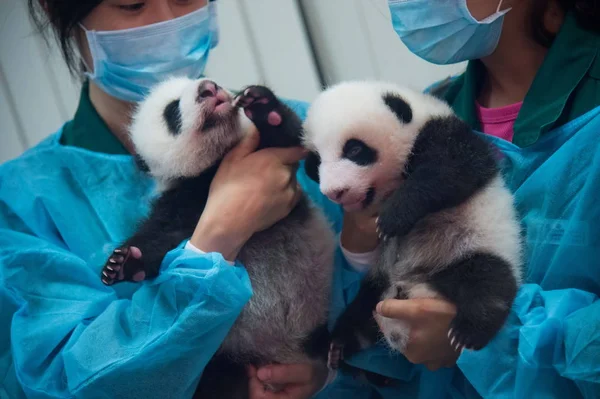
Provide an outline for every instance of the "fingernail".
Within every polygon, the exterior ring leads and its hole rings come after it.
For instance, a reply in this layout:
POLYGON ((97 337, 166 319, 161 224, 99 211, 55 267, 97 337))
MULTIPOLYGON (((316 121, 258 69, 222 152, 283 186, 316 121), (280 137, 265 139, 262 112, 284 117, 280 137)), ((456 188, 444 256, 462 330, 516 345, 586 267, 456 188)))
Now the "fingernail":
POLYGON ((271 377, 272 372, 271 371, 269 368, 262 368, 258 370, 257 375, 258 378, 263 381, 269 380, 271 377))
POLYGON ((381 313, 382 303, 383 302, 379 302, 376 307, 376 309, 377 313, 381 313))

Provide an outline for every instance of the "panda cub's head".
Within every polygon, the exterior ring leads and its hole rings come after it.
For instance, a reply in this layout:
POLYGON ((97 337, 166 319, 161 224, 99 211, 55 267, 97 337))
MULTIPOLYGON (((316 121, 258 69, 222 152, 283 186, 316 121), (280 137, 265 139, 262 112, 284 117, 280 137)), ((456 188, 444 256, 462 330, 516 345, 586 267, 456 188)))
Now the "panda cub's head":
POLYGON ((239 109, 232 106, 232 95, 212 81, 205 79, 192 80, 187 78, 174 78, 163 82, 154 87, 149 94, 136 108, 130 128, 130 136, 136 151, 136 156, 151 175, 164 185, 168 186, 170 182, 180 178, 197 176, 223 157, 227 151, 240 141, 248 126, 246 122, 251 123, 239 109))
POLYGON ((349 212, 363 210, 387 197, 399 184, 416 138, 423 127, 431 118, 452 115, 451 109, 443 102, 431 96, 390 83, 360 81, 341 83, 326 90, 314 101, 308 111, 304 126, 305 131, 304 142, 306 147, 318 155, 307 160, 306 169, 310 176, 319 181, 321 191, 333 201, 340 204, 349 212))

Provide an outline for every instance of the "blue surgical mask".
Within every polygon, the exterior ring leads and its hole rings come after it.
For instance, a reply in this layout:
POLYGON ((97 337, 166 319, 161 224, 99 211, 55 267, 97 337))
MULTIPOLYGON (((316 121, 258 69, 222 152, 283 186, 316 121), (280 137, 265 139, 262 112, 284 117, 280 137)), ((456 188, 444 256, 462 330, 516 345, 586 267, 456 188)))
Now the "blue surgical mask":
POLYGON ((502 28, 504 16, 511 9, 500 11, 502 0, 500 0, 496 13, 480 21, 476 20, 469 11, 465 0, 389 0, 388 4, 391 13, 394 29, 405 45, 416 55, 434 64, 451 64, 481 58, 489 55, 494 52, 498 44, 502 28))
POLYGON ((182 77, 197 78, 201 76, 205 68, 210 50, 217 44, 218 37, 215 4, 212 2, 207 6, 178 18, 142 27, 115 31, 88 31, 82 26, 86 34, 93 62, 93 73, 85 72, 87 76, 109 95, 130 102, 140 102, 153 85, 173 76, 182 77))

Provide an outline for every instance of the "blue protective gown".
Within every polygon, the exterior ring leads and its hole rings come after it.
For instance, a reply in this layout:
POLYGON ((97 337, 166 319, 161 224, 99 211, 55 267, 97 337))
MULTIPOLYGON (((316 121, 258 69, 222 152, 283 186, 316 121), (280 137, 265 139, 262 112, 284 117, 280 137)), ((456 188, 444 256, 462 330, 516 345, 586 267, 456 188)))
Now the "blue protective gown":
MULTIPOLYGON (((219 254, 198 255, 177 247, 166 256, 158 279, 140 284, 124 283, 109 288, 100 283, 99 270, 113 247, 133 232, 135 222, 146 214, 154 183, 138 172, 128 156, 107 155, 59 145, 56 134, 17 159, 0 166, 0 378, 0 397, 118 398, 188 397, 206 364, 253 292, 243 265, 229 266, 219 254)), ((395 378, 395 383, 387 387, 374 387, 342 372, 318 397, 325 398, 467 398, 483 396, 503 398, 598 397, 600 378, 600 273, 598 269, 600 208, 593 202, 600 187, 599 108, 547 135, 532 147, 520 148, 499 140, 493 140, 505 154, 504 163, 509 185, 515 190, 528 242, 526 285, 521 288, 508 324, 498 337, 482 352, 464 352, 455 368, 432 372, 378 346, 362 352, 352 359, 352 365, 395 378)), ((338 251, 334 280, 331 324, 357 293, 362 275, 350 269, 338 251)), ((298 177, 307 194, 325 211, 336 231, 341 229, 341 210, 325 200, 300 168, 298 177)), ((295 109, 304 117, 305 105, 296 104, 295 109)))
MULTIPOLYGON (((324 391, 319 398, 376 398, 375 390, 384 398, 537 398, 600 398, 600 237, 600 207, 597 201, 600 191, 600 106, 594 110, 545 135, 536 144, 522 148, 501 139, 485 135, 498 149, 502 167, 509 186, 516 196, 516 203, 521 216, 527 249, 525 260, 525 283, 520 289, 507 324, 497 337, 482 351, 464 351, 455 368, 431 372, 421 366, 412 365, 402 356, 391 357, 386 349, 380 346, 361 352, 349 362, 355 366, 397 379, 392 386, 381 388, 372 387, 348 377, 343 378, 338 388, 333 383, 330 391, 324 391), (343 395, 338 390, 343 386, 347 390, 343 395)), ((345 268, 337 268, 334 308, 334 318, 358 291, 360 275, 345 268)))
MULTIPOLYGON (((191 396, 204 367, 219 346, 243 307, 252 295, 251 285, 243 265, 230 266, 219 253, 202 255, 183 249, 184 242, 166 255, 157 279, 139 284, 123 283, 108 288, 100 282, 100 268, 114 248, 134 231, 136 223, 149 212, 149 201, 153 195, 154 183, 136 169, 130 155, 110 155, 59 144, 59 132, 14 160, 0 165, 0 398, 151 398, 183 398, 191 396)), ((317 184, 311 181, 300 171, 301 184, 315 203, 326 211, 337 231, 341 228, 341 211, 321 195, 317 184)))
POLYGON ((19 158, 0 167, 0 340, 3 350, 0 356, 0 374, 8 397, 19 397, 20 388, 29 398, 51 398, 184 397, 193 393, 194 383, 252 293, 248 277, 242 266, 230 267, 218 253, 201 256, 180 248, 173 249, 165 258, 160 278, 140 285, 126 283, 107 288, 99 280, 99 268, 114 246, 134 230, 136 222, 147 212, 153 184, 137 172, 129 156, 110 156, 59 145, 55 134, 19 158))

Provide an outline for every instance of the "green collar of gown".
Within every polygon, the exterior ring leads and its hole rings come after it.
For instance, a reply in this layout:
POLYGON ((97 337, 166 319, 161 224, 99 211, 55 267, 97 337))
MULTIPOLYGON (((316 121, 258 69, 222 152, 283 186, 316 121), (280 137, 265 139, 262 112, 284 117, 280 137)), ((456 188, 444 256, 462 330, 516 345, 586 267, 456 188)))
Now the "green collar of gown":
MULTIPOLYGON (((534 80, 525 98, 514 127, 513 143, 521 147, 525 147, 533 144, 545 133, 584 114, 600 105, 600 34, 584 30, 577 24, 573 15, 568 14, 563 25, 534 80)), ((480 129, 475 107, 476 100, 485 71, 481 61, 470 61, 465 73, 446 84, 440 84, 438 94, 452 106, 456 113, 476 130, 480 129)), ((433 87, 434 93, 438 87, 433 87)))
POLYGON ((60 143, 64 145, 79 147, 87 150, 109 154, 130 154, 123 145, 110 130, 104 121, 100 116, 92 104, 89 97, 89 83, 86 81, 83 85, 81 92, 79 104, 73 119, 65 124, 63 128, 60 143))

